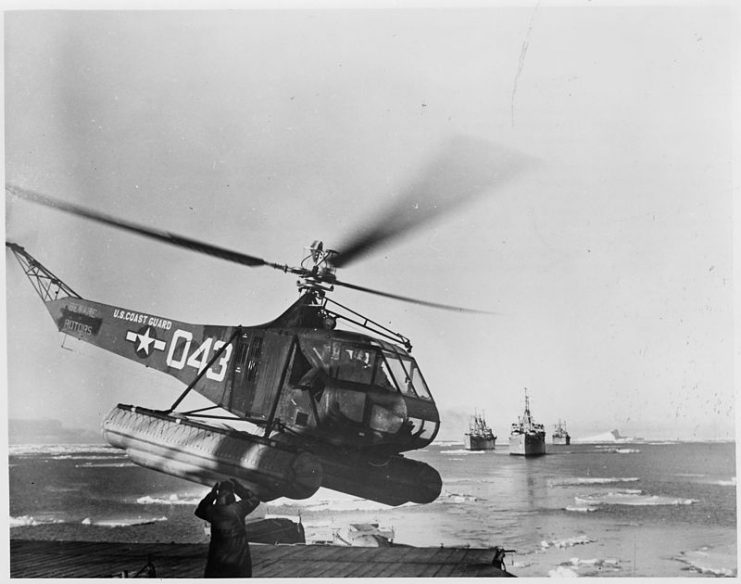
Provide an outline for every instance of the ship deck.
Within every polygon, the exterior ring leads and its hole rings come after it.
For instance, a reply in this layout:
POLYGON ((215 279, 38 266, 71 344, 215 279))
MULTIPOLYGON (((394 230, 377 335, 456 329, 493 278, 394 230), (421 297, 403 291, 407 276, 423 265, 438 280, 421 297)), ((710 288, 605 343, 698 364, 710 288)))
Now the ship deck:
MULTIPOLYGON (((494 553, 492 549, 393 547, 368 548, 319 545, 262 545, 252 544, 253 576, 257 578, 320 578, 343 577, 361 578, 392 577, 493 577, 510 575, 490 565, 494 553)), ((86 542, 82 541, 47 541, 14 539, 10 541, 10 576, 14 578, 91 578, 123 576, 125 572, 131 577, 151 560, 158 578, 197 578, 203 575, 207 554, 208 544, 86 542)))

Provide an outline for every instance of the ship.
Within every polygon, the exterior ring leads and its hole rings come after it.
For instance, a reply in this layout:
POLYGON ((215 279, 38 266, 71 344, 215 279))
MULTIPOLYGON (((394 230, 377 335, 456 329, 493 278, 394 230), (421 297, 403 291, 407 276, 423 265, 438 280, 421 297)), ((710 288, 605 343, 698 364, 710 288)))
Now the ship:
POLYGON ((466 450, 477 451, 494 449, 497 437, 492 430, 487 424, 483 415, 475 413, 470 422, 469 428, 469 432, 465 433, 465 437, 464 441, 466 450))
POLYGON ((525 388, 525 408, 523 416, 518 416, 518 421, 513 423, 509 439, 509 455, 534 456, 546 454, 545 438, 546 434, 543 424, 538 424, 533 421, 529 406, 529 398, 527 394, 527 388, 525 388))
POLYGON ((555 427, 554 431, 552 435, 552 443, 559 445, 569 445, 571 438, 568 432, 565 427, 565 422, 559 420, 555 427))

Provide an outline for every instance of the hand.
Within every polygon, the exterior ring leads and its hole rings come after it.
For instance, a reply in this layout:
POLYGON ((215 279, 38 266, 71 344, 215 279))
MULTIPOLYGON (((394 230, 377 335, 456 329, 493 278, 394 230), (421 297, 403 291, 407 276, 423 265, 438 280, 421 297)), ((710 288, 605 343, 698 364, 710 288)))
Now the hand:
POLYGON ((257 499, 256 495, 249 489, 235 479, 230 479, 231 483, 233 484, 235 493, 242 499, 254 498, 257 499))

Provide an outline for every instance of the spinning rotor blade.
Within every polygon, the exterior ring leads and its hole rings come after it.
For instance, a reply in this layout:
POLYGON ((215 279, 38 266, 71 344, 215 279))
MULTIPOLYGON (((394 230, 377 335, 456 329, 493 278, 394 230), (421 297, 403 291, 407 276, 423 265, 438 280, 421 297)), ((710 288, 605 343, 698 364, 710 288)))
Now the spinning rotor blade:
POLYGON ((459 312, 468 313, 487 314, 492 315, 498 313, 476 309, 465 308, 456 306, 432 302, 399 295, 380 291, 374 289, 335 280, 331 283, 341 286, 360 291, 380 296, 415 304, 441 309, 459 312))
POLYGON ((424 167, 416 180, 412 181, 400 195, 399 200, 370 226, 341 246, 337 246, 339 253, 332 258, 332 264, 337 267, 344 267, 383 243, 410 231, 482 193, 491 187, 503 184, 521 170, 529 160, 525 156, 496 147, 485 140, 462 136, 458 136, 447 143, 436 157, 424 167))
POLYGON ((40 204, 117 228, 131 232, 166 243, 250 267, 267 266, 284 271, 296 272, 295 268, 268 262, 260 258, 216 246, 156 229, 142 226, 101 213, 89 210, 73 204, 57 200, 41 194, 12 185, 6 184, 6 192, 25 200, 40 204))

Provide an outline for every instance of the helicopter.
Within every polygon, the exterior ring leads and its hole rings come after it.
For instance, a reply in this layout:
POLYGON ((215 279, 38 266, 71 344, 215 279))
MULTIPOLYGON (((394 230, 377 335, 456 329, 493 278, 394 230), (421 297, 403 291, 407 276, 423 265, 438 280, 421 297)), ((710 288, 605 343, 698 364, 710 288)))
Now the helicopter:
MULTIPOLYGON (((431 445, 440 429, 440 415, 431 391, 412 352, 411 339, 328 297, 337 286, 439 309, 480 314, 484 311, 431 302, 360 286, 338 279, 337 272, 373 248, 446 210, 446 206, 435 201, 411 218, 395 209, 396 222, 382 219, 336 251, 315 240, 298 266, 289 266, 114 217, 7 183, 5 194, 164 243, 249 267, 269 267, 298 277, 299 298, 276 319, 253 326, 193 324, 83 297, 17 243, 5 241, 61 332, 177 379, 187 386, 166 411, 127 404, 117 404, 102 422, 103 437, 113 446, 124 450, 137 465, 205 485, 234 477, 244 483, 264 502, 279 498, 306 499, 322 487, 390 505, 433 502, 441 493, 442 481, 437 469, 402 454, 431 445), (204 397, 214 405, 189 411, 177 410, 192 390, 204 397), (239 431, 228 421, 253 423, 259 432, 239 431)), ((416 194, 457 186, 457 203, 509 178, 520 165, 512 162, 494 167, 480 157, 481 143, 459 139, 431 164, 410 191, 416 194)))

